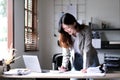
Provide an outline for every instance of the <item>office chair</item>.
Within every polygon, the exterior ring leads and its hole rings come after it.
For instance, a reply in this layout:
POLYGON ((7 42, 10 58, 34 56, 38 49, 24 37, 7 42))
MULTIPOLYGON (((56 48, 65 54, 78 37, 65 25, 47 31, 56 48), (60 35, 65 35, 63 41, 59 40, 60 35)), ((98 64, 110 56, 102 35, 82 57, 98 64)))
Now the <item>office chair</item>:
MULTIPOLYGON (((62 63, 62 57, 63 59, 62 53, 57 53, 53 55, 52 66, 53 70, 58 70, 58 67, 61 67, 62 63)), ((69 70, 71 70, 71 65, 69 60, 68 69, 69 70)))
MULTIPOLYGON (((63 59, 62 53, 57 53, 53 55, 52 64, 53 71, 54 70, 58 70, 58 67, 61 67, 62 63, 62 57, 63 59)), ((70 62, 69 60, 68 69, 69 70, 71 70, 71 67, 70 62)), ((61 79, 58 78, 58 79, 55 80, 71 80, 69 79, 63 79, 65 78, 61 79)))

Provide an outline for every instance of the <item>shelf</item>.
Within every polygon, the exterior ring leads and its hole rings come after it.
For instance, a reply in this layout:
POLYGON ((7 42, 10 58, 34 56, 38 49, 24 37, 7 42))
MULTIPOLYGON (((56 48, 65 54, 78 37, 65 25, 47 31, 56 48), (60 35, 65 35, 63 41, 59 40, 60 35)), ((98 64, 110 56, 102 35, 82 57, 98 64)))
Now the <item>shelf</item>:
POLYGON ((120 50, 120 48, 115 49, 117 48, 94 48, 97 50, 120 50))
POLYGON ((120 28, 115 28, 117 29, 91 29, 94 31, 120 31, 120 28))
POLYGON ((112 43, 109 41, 101 41, 101 48, 95 48, 98 50, 114 50, 112 49, 116 50, 120 50, 120 43, 118 42, 112 42, 112 43))

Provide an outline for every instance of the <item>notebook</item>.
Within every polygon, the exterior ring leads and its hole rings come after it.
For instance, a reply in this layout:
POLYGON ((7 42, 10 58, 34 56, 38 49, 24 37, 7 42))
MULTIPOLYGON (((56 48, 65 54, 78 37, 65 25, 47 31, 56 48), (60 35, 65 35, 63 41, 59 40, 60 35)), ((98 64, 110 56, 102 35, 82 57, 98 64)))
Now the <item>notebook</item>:
POLYGON ((33 72, 41 72, 39 73, 43 72, 47 72, 49 71, 42 70, 38 59, 37 55, 23 55, 23 60, 25 65, 27 69, 29 69, 33 72))

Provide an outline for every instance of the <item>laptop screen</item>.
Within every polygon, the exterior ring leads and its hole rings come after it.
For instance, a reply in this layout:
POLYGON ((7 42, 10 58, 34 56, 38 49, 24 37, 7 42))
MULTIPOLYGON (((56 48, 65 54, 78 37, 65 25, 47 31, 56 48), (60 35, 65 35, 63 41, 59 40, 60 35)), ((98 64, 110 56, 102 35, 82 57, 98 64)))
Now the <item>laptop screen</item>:
POLYGON ((41 68, 37 55, 23 55, 23 58, 26 68, 29 69, 34 72, 42 72, 41 68))

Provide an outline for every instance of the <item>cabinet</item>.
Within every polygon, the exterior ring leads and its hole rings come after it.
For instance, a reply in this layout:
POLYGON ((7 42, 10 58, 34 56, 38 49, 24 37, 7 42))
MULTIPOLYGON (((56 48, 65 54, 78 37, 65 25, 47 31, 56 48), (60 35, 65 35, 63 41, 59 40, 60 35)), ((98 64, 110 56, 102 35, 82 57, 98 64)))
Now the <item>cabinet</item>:
MULTIPOLYGON (((96 49, 120 49, 120 39, 118 40, 117 38, 120 37, 118 36, 120 32, 120 28, 115 28, 115 29, 92 29, 93 32, 97 32, 100 33, 100 35, 101 36, 100 39, 101 39, 101 48, 96 48, 96 49), (106 39, 105 41, 102 37, 103 36, 103 33, 106 33, 107 32, 112 39, 113 36, 114 40, 112 41, 111 40, 108 40, 106 39), (115 35, 114 36, 111 34, 116 33, 117 35, 115 35), (115 38, 114 38, 115 36, 117 37, 116 39, 117 39, 116 41, 115 38), (108 32, 109 32, 109 33, 108 32), (117 33, 116 32, 117 32, 117 33), (102 33, 102 34, 101 33, 102 33)), ((98 43, 96 43, 97 45, 98 43)))

